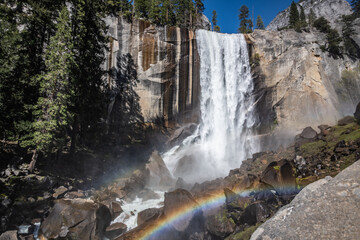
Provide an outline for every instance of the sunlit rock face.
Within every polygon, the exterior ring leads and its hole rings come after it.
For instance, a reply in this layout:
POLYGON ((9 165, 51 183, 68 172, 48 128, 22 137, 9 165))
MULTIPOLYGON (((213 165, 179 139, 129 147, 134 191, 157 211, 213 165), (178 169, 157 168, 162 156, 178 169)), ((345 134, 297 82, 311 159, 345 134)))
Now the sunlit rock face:
MULTIPOLYGON (((326 18, 334 28, 338 25, 342 15, 347 15, 352 13, 351 7, 347 0, 305 0, 298 4, 298 6, 303 6, 305 14, 309 15, 311 8, 315 14, 317 18, 322 17, 326 18)), ((279 29, 287 26, 289 22, 290 7, 285 10, 281 12, 277 15, 275 19, 273 19, 267 27, 266 30, 275 31, 279 29)), ((300 12, 300 7, 298 7, 298 8, 300 12)))
POLYGON ((319 124, 335 124, 337 120, 346 115, 352 115, 360 98, 360 82, 359 59, 351 59, 346 56, 342 58, 332 58, 328 52, 324 52, 319 48, 326 43, 326 36, 316 31, 298 33, 292 30, 276 31, 256 31, 248 36, 253 45, 252 50, 252 55, 258 58, 257 66, 253 68, 253 72, 258 113, 264 133, 274 129, 282 129, 292 138, 293 134, 308 126, 312 126, 315 130, 319 124))
MULTIPOLYGON (((110 69, 116 65, 116 56, 130 53, 137 67, 138 78, 140 82, 135 90, 140 97, 140 104, 143 116, 147 122, 152 122, 158 119, 164 119, 165 123, 187 121, 197 121, 197 115, 198 111, 194 111, 199 105, 199 80, 200 63, 195 36, 195 32, 190 30, 173 27, 156 27, 145 21, 134 19, 131 23, 121 18, 109 17, 106 20, 111 38, 109 46, 110 50, 108 54, 105 69, 110 69)), ((199 28, 210 28, 206 17, 197 24, 199 28)), ((109 77, 109 82, 111 85, 112 81, 109 77)))

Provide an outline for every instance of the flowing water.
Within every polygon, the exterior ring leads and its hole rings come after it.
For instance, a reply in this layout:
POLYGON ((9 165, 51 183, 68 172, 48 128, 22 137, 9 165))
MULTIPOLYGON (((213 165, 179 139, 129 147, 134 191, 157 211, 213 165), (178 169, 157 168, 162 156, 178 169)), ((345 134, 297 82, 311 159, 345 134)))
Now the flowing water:
POLYGON ((238 168, 243 160, 250 156, 256 149, 257 144, 252 136, 252 128, 256 122, 253 112, 253 100, 252 96, 253 86, 250 69, 247 42, 242 34, 223 34, 202 30, 198 30, 196 34, 197 41, 201 62, 200 74, 201 96, 201 121, 197 131, 180 145, 163 154, 164 161, 175 178, 180 177, 187 181, 192 183, 226 176, 230 169, 238 168))
MULTIPOLYGON (((237 34, 221 34, 203 30, 198 30, 197 35, 197 40, 201 63, 200 75, 201 93, 201 122, 193 135, 184 140, 182 144, 178 145, 162 155, 165 163, 175 178, 181 177, 189 183, 200 182, 226 176, 231 169, 239 167, 242 161, 256 151, 256 143, 252 136, 252 129, 255 123, 255 118, 253 112, 253 100, 252 96, 253 86, 250 70, 247 44, 243 35, 237 34)), ((114 222, 124 222, 130 229, 136 227, 137 213, 148 208, 160 207, 164 198, 145 201, 138 199, 130 203, 123 203, 122 207, 124 211, 114 222)))

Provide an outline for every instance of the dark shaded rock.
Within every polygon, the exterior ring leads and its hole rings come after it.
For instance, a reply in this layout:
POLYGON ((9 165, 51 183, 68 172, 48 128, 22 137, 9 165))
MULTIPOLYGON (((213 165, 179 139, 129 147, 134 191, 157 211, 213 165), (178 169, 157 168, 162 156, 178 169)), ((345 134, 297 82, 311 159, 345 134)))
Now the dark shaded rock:
POLYGON ((54 191, 53 197, 56 199, 60 198, 64 196, 67 191, 68 193, 68 189, 66 187, 62 186, 58 187, 60 188, 55 189, 55 193, 54 191))
POLYGON ((120 203, 116 202, 115 203, 114 201, 109 204, 109 209, 111 213, 112 219, 112 220, 116 219, 123 211, 122 207, 121 207, 120 203))
POLYGON ((220 208, 217 213, 214 214, 206 217, 205 222, 206 228, 211 234, 223 239, 235 231, 236 226, 233 220, 229 217, 227 212, 225 208, 220 208))
POLYGON ((345 126, 354 122, 355 120, 353 116, 347 116, 343 118, 338 121, 338 125, 341 126, 345 126))
POLYGON ((163 209, 155 208, 149 208, 151 209, 147 209, 138 213, 137 220, 137 222, 138 226, 148 221, 157 219, 162 213, 163 209))
POLYGON ((0 240, 18 240, 17 233, 17 231, 9 231, 2 233, 0 236, 0 240))
POLYGON ((258 203, 254 203, 247 207, 243 213, 240 218, 240 223, 242 224, 255 225, 258 223, 263 222, 269 217, 271 213, 269 208, 265 203, 261 202, 256 202, 258 203))
POLYGON ((91 200, 77 199, 62 199, 56 201, 54 206, 49 215, 42 224, 40 229, 39 236, 48 239, 55 238, 84 239, 102 239, 106 228, 110 224, 111 216, 109 209, 104 205, 95 203, 91 200))
POLYGON ((121 223, 115 223, 106 228, 106 231, 105 236, 110 239, 113 239, 127 231, 127 226, 125 224, 121 223))
POLYGON ((226 199, 226 206, 229 211, 242 210, 244 209, 246 205, 248 205, 251 201, 250 199, 246 197, 242 197, 239 195, 233 192, 227 188, 226 189, 225 187, 224 192, 226 199))
MULTIPOLYGON (((187 191, 183 189, 178 189, 172 192, 165 193, 164 208, 164 212, 165 216, 171 216, 171 215, 176 213, 181 209, 185 207, 195 208, 197 205, 197 203, 191 194, 187 191)), ((177 230, 180 231, 184 231, 189 225, 195 214, 196 213, 191 213, 186 215, 181 221, 177 221, 171 225, 177 230)))
POLYGON ((354 114, 354 116, 358 123, 360 124, 360 102, 359 102, 356 108, 356 110, 354 114))
POLYGON ((273 187, 278 191, 287 189, 291 188, 295 188, 296 184, 295 173, 290 162, 284 159, 277 162, 273 162, 268 165, 261 175, 260 180, 260 181, 269 185, 273 187))

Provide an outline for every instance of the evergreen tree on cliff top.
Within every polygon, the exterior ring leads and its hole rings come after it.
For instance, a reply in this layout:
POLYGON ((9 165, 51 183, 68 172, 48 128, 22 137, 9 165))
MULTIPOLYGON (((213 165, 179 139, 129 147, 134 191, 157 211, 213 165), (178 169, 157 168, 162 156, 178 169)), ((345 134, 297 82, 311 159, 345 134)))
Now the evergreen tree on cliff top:
POLYGON ((354 14, 356 17, 360 17, 360 0, 352 0, 351 3, 352 9, 353 7, 354 14))
POLYGON ((251 33, 252 31, 253 24, 251 19, 249 19, 249 10, 247 6, 245 5, 243 5, 239 10, 239 17, 238 15, 240 22, 240 26, 238 30, 239 32, 244 34, 245 33, 251 33))
POLYGON ((212 20, 213 30, 215 30, 215 26, 217 26, 217 14, 216 10, 213 10, 212 15, 212 20))
POLYGON ((290 7, 289 25, 291 28, 295 28, 298 23, 300 19, 299 13, 298 10, 297 5, 293 0, 290 7))
POLYGON ((257 29, 261 29, 261 30, 265 29, 265 26, 261 17, 262 16, 258 16, 256 22, 256 27, 257 29))

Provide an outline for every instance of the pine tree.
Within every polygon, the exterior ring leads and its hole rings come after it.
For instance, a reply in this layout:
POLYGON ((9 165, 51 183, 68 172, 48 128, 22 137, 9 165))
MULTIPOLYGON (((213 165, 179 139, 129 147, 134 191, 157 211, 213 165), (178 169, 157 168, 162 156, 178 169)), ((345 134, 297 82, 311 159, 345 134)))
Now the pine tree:
POLYGON ((313 10, 311 9, 310 8, 310 12, 308 16, 308 23, 310 27, 313 26, 315 19, 316 21, 316 16, 313 10))
POLYGON ((204 12, 205 8, 203 3, 202 0, 195 0, 195 4, 196 14, 202 14, 204 12))
POLYGON ((356 58, 360 57, 360 48, 358 44, 354 41, 352 37, 356 34, 356 32, 354 28, 353 23, 355 19, 354 15, 345 15, 342 17, 342 21, 344 24, 344 28, 343 26, 342 33, 343 39, 345 52, 351 57, 356 58))
POLYGON ((51 38, 50 43, 45 52, 45 57, 46 73, 40 76, 41 89, 40 90, 41 96, 36 107, 34 114, 36 118, 34 125, 35 132, 33 142, 36 146, 36 150, 45 154, 60 151, 67 141, 68 131, 73 121, 73 114, 70 110, 72 106, 71 102, 74 91, 72 87, 71 70, 75 64, 73 44, 71 33, 71 24, 68 9, 64 6, 57 21, 57 33, 51 38))
POLYGON ((303 6, 300 6, 301 11, 300 12, 300 26, 303 28, 307 26, 306 17, 303 6))
POLYGON ((151 22, 157 25, 161 24, 162 21, 161 16, 161 8, 162 8, 161 4, 161 0, 151 0, 151 7, 149 13, 149 18, 151 22))
POLYGON ((175 0, 175 7, 176 25, 178 25, 180 27, 190 27, 191 29, 192 25, 193 15, 195 11, 193 2, 191 1, 193 0, 175 0))
POLYGON ((162 25, 168 25, 172 26, 176 25, 176 18, 174 12, 174 6, 172 2, 172 0, 163 0, 161 14, 162 25))
POLYGON ((101 66, 105 60, 105 51, 108 40, 106 36, 106 25, 104 21, 105 14, 102 10, 103 7, 101 2, 95 1, 76 0, 73 6, 72 13, 72 29, 75 52, 76 69, 73 70, 74 77, 75 95, 73 100, 74 106, 75 119, 72 129, 71 152, 74 151, 76 143, 80 140, 86 146, 91 146, 91 144, 96 144, 97 137, 104 126, 100 124, 105 112, 105 88, 103 78, 105 73, 101 66))
POLYGON ((216 25, 215 27, 214 25, 214 31, 217 32, 221 32, 221 30, 220 26, 216 25))
POLYGON ((212 18, 213 30, 215 30, 215 26, 217 26, 217 14, 216 10, 213 10, 212 14, 212 18))
POLYGON ((251 33, 252 31, 253 24, 251 19, 249 19, 249 10, 247 6, 245 5, 243 5, 239 10, 239 14, 240 26, 238 30, 241 33, 251 33))
POLYGON ((134 3, 135 15, 141 18, 143 18, 148 19, 149 15, 149 10, 151 7, 151 5, 152 1, 146 0, 134 0, 134 3))
POLYGON ((261 30, 265 29, 265 27, 262 19, 261 16, 258 16, 256 22, 256 27, 257 29, 261 29, 261 30))
POLYGON ((356 17, 360 17, 360 0, 352 0, 351 3, 352 9, 353 7, 354 16, 356 17))
POLYGON ((296 28, 297 25, 300 19, 299 13, 298 10, 297 5, 293 0, 290 7, 289 25, 292 28, 296 28))

